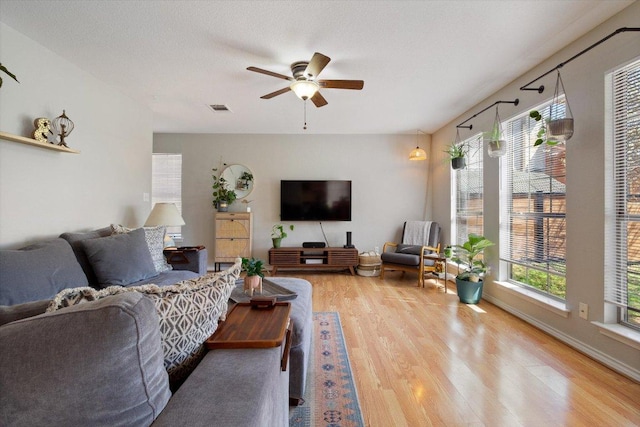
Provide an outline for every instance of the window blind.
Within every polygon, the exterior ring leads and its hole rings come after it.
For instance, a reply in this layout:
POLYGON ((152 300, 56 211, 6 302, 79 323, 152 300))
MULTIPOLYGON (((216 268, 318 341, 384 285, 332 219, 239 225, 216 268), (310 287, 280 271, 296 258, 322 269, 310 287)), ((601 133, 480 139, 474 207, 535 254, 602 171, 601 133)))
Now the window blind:
POLYGON ((454 175, 455 185, 452 187, 455 188, 455 243, 460 244, 466 241, 469 233, 475 233, 483 236, 483 147, 482 134, 478 134, 461 142, 468 147, 468 154, 466 157, 466 167, 455 171, 454 175))
MULTIPOLYGON (((152 206, 159 202, 174 203, 177 207, 181 215, 182 213, 181 185, 182 169, 182 154, 153 153, 152 158, 152 206)), ((167 233, 174 238, 181 239, 181 227, 177 227, 167 227, 167 233)))
POLYGON ((612 115, 613 151, 613 187, 615 210, 614 220, 615 224, 615 280, 605 280, 605 301, 616 304, 624 308, 623 319, 640 326, 640 59, 635 61, 617 70, 612 73, 612 115))
MULTIPOLYGON (((566 294, 565 273, 566 269, 565 162, 565 149, 563 145, 549 146, 545 144, 534 146, 541 123, 530 118, 528 111, 506 122, 504 126, 509 149, 500 164, 503 182, 500 197, 502 207, 500 236, 501 240, 500 260, 507 263, 508 278, 511 282, 530 287, 537 291, 559 299, 564 299, 566 294)), ((536 108, 546 121, 550 114, 551 101, 536 108)))

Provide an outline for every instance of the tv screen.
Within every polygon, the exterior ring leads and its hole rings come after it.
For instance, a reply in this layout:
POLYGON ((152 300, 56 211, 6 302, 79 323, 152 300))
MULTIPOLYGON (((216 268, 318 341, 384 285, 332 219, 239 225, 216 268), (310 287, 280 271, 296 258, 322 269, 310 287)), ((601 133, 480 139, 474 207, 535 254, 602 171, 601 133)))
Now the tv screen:
POLYGON ((281 221, 351 221, 351 181, 343 180, 281 180, 281 221))

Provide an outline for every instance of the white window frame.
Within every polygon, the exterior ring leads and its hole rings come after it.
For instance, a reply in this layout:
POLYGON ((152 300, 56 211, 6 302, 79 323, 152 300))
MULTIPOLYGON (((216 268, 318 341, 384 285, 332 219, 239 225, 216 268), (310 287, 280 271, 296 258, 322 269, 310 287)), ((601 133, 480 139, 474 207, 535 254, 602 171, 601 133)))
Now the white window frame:
MULTIPOLYGON (((505 121, 502 125, 508 145, 508 152, 500 161, 501 186, 500 191, 501 218, 500 229, 500 256, 501 272, 504 276, 508 285, 520 287, 526 292, 539 295, 550 302, 564 303, 566 299, 566 209, 557 210, 554 206, 549 213, 545 204, 552 206, 559 203, 557 199, 564 193, 564 202, 566 207, 566 186, 553 177, 554 169, 549 170, 547 166, 550 161, 546 150, 563 155, 563 147, 534 146, 541 123, 537 122, 530 118, 528 111, 505 121), (515 271, 523 271, 526 277, 543 276, 545 290, 516 279, 515 271), (564 296, 551 292, 552 284, 558 281, 564 284, 564 296), (514 194, 521 194, 520 199, 526 202, 528 209, 517 208, 514 202, 514 194), (522 232, 512 234, 514 222, 518 222, 522 232), (551 254, 564 254, 564 258, 552 260, 551 254), (524 187, 525 191, 514 192, 514 181, 518 187, 524 187), (561 239, 563 243, 564 249, 558 243, 561 239), (538 186, 542 189, 533 192, 538 186), (537 211, 542 205, 542 211, 537 211)), ((546 118, 549 114, 551 100, 535 108, 546 118)))
POLYGON ((629 63, 621 66, 605 76, 605 84, 607 104, 605 119, 606 166, 605 197, 605 271, 612 274, 605 274, 605 324, 616 324, 634 331, 640 331, 640 322, 630 319, 630 315, 640 314, 640 304, 636 301, 640 296, 635 284, 640 282, 640 266, 636 265, 632 267, 632 262, 638 263, 637 245, 640 232, 640 212, 638 208, 640 193, 640 158, 637 151, 640 146, 640 136, 637 132, 640 124, 640 57, 629 63))
POLYGON ((461 244, 467 240, 469 232, 483 235, 483 199, 483 145, 482 132, 464 140, 462 144, 468 148, 468 152, 465 157, 466 163, 465 168, 454 170, 451 175, 453 192, 452 203, 452 211, 455 215, 452 219, 452 244, 461 244), (468 224, 475 221, 477 225, 473 226, 468 224))
MULTIPOLYGON (((182 153, 152 153, 152 193, 151 195, 152 207, 157 203, 161 202, 166 203, 174 203, 182 216, 182 193, 181 189, 182 177, 182 153)), ((172 227, 167 227, 166 233, 173 238, 177 243, 182 240, 182 229, 179 225, 172 227)))

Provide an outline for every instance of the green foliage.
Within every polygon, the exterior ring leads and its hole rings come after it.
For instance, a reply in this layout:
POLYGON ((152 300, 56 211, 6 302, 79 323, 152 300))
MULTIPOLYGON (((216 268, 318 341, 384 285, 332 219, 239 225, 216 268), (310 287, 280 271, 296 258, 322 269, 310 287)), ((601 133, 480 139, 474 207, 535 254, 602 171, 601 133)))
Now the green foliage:
POLYGON ((541 122, 541 126, 537 133, 537 138, 533 146, 538 146, 546 142, 547 145, 552 146, 557 145, 558 141, 551 139, 546 138, 546 128, 548 120, 543 120, 543 116, 536 110, 531 110, 528 116, 538 122, 539 121, 541 122))
MULTIPOLYGON (((271 233, 271 237, 275 239, 280 238, 280 239, 285 238, 288 236, 285 230, 285 226, 281 224, 275 224, 272 228, 271 233)), ((290 231, 294 231, 294 225, 292 224, 287 227, 290 231)))
POLYGON ((247 276, 257 276, 264 277, 264 263, 262 260, 254 258, 242 258, 242 262, 241 266, 242 270, 247 272, 247 276))
POLYGON ((487 247, 494 245, 494 243, 484 237, 471 232, 468 236, 468 241, 460 245, 454 245, 452 248, 452 260, 458 264, 458 273, 457 277, 462 280, 468 280, 475 281, 480 280, 480 275, 485 274, 489 270, 482 259, 477 259, 487 247))
MULTIPOLYGON (((7 68, 0 63, 0 71, 4 72, 6 74, 14 80, 19 83, 19 82, 14 74, 10 72, 7 68)), ((2 78, 0 78, 0 87, 2 86, 2 82, 3 82, 2 78)))
POLYGON ((445 152, 449 155, 450 159, 465 157, 468 151, 468 149, 467 145, 463 143, 457 144, 454 142, 445 150, 443 151, 445 152))
MULTIPOLYGON (((213 179, 213 204, 217 209, 218 203, 225 201, 229 205, 235 201, 237 197, 237 195, 234 190, 230 189, 228 184, 225 178, 221 176, 220 177, 215 174, 212 175, 213 179)), ((215 172, 218 170, 214 168, 213 171, 215 172)))
POLYGON ((551 274, 547 272, 518 265, 513 265, 511 275, 511 279, 532 287, 549 294, 562 299, 565 299, 566 295, 566 281, 564 277, 559 275, 551 274))

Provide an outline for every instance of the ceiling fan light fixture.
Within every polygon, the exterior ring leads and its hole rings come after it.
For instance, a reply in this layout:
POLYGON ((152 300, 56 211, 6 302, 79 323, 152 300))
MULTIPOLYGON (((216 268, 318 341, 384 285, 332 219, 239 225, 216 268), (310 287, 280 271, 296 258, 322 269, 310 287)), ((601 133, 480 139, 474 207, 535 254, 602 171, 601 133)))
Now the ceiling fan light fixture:
POLYGON ((290 88, 300 99, 305 100, 312 98, 319 89, 319 85, 315 81, 303 80, 298 80, 291 83, 290 88))

